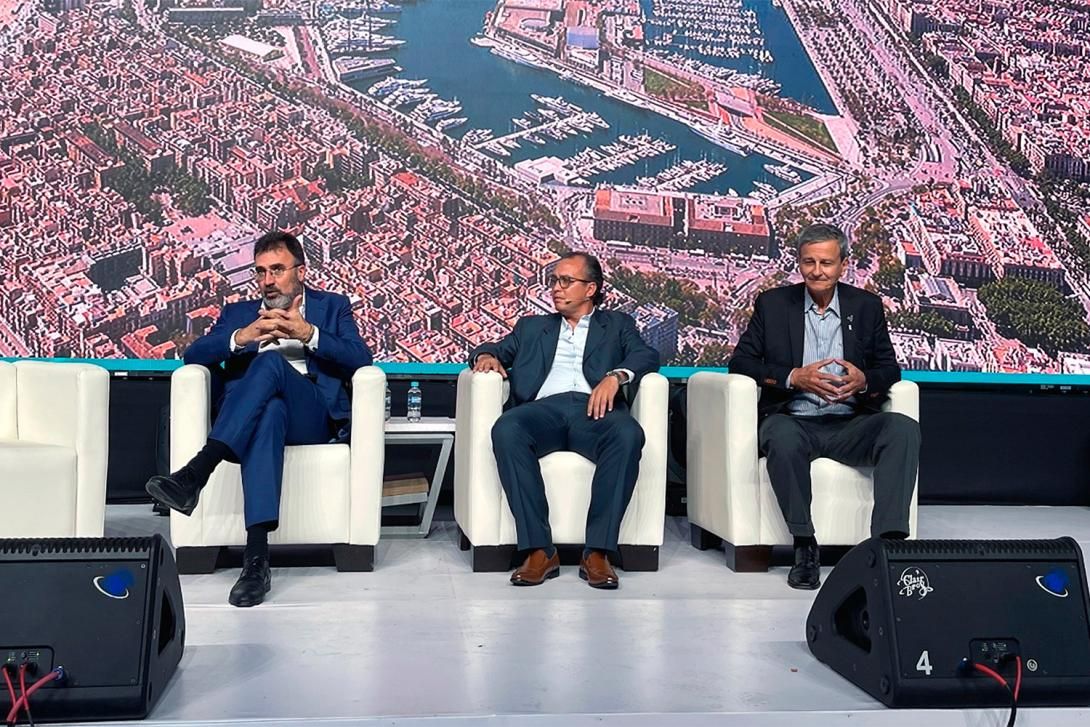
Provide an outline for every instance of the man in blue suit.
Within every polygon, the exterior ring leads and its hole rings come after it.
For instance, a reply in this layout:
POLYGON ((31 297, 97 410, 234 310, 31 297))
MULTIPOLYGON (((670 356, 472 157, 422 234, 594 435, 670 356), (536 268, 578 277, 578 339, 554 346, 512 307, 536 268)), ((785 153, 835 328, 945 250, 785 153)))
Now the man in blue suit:
POLYGON ((642 428, 629 412, 629 401, 622 393, 622 386, 632 398, 641 377, 659 369, 659 354, 641 339, 632 316, 599 308, 604 298, 602 269, 596 257, 576 251, 561 258, 549 280, 557 314, 525 317, 517 322, 512 332, 498 343, 482 345, 470 353, 470 363, 477 372, 495 371, 510 379, 510 408, 501 415, 491 431, 499 475, 516 523, 519 550, 529 553, 510 579, 515 586, 538 585, 559 574, 559 558, 551 537, 546 494, 538 458, 559 450, 575 451, 596 464, 579 575, 595 588, 616 589, 620 583, 608 557, 617 551, 620 525, 635 486, 644 439, 642 428))
POLYGON ((254 245, 254 276, 261 299, 228 304, 210 331, 192 343, 183 356, 186 363, 208 366, 224 379, 223 393, 207 443, 193 459, 172 475, 151 477, 145 488, 156 501, 189 516, 197 505, 199 494, 217 465, 224 460, 241 464, 247 538, 242 573, 229 595, 230 604, 243 607, 260 604, 271 587, 268 557, 268 533, 277 528, 285 446, 327 443, 349 422, 350 405, 347 387, 356 369, 371 364, 373 356, 361 338, 346 296, 304 287, 306 272, 304 253, 298 240, 288 233, 273 232, 261 237, 254 245))

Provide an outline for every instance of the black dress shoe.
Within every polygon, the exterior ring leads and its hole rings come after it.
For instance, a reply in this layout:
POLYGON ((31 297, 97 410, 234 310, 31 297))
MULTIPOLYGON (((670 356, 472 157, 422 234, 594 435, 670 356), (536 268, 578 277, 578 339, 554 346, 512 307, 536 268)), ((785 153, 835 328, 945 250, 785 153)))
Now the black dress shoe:
POLYGON ((177 471, 168 475, 156 475, 151 477, 146 484, 145 488, 149 495, 157 502, 187 516, 191 515, 197 505, 200 492, 207 482, 208 478, 200 476, 187 464, 177 471))
POLYGON ((819 546, 814 543, 807 545, 803 545, 795 547, 795 564, 788 573, 788 585, 795 589, 812 590, 817 589, 820 585, 820 561, 819 546))
POLYGON ((250 607, 255 606, 263 602, 266 594, 271 590, 271 575, 267 556, 252 556, 244 561, 242 571, 238 579, 232 588, 229 595, 229 604, 238 607, 250 607))

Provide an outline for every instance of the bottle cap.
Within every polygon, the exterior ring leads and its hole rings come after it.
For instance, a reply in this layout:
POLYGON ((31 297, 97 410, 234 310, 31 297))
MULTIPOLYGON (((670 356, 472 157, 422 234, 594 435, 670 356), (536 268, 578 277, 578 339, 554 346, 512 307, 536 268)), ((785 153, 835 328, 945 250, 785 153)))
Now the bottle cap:
POLYGON ((418 382, 416 381, 412 381, 411 383, 411 387, 418 387, 418 382))

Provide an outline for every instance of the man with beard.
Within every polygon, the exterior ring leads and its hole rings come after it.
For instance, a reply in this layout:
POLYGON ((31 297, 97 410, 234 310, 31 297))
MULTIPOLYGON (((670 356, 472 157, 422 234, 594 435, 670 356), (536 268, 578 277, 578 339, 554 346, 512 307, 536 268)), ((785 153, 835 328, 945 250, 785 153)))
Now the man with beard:
POLYGON ((534 586, 558 575, 560 562, 550 529, 546 494, 539 458, 556 451, 574 451, 595 463, 580 576, 595 588, 616 589, 620 582, 608 558, 617 552, 620 527, 637 479, 645 432, 631 414, 621 386, 628 385, 630 398, 643 375, 659 370, 659 353, 642 340, 631 315, 600 308, 604 298, 602 268, 597 258, 586 253, 572 252, 562 257, 548 279, 556 314, 520 318, 513 331, 498 343, 482 345, 469 354, 475 372, 496 372, 510 380, 510 408, 499 417, 491 433, 500 480, 515 520, 519 550, 527 554, 523 563, 510 577, 515 586, 534 586))
POLYGON ((187 516, 196 508, 200 492, 221 460, 241 464, 247 539, 242 571, 228 598, 231 605, 245 607, 262 603, 271 586, 268 556, 268 532, 277 529, 285 445, 326 444, 348 424, 350 405, 347 387, 356 369, 372 364, 372 355, 361 338, 347 297, 303 286, 306 272, 303 248, 293 235, 277 232, 266 234, 255 243, 253 273, 260 299, 226 305, 214 326, 186 349, 184 362, 209 367, 224 380, 223 393, 207 443, 184 467, 166 476, 152 476, 145 488, 155 500, 187 516))

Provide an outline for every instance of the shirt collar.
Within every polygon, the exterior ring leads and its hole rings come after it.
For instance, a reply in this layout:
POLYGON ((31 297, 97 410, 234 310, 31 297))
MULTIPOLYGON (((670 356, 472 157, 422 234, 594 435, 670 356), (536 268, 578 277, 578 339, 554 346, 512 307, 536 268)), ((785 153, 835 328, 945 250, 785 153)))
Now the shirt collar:
MULTIPOLYGON (((838 288, 834 288, 834 295, 826 308, 826 312, 831 312, 840 318, 839 306, 838 288)), ((803 309, 804 313, 813 310, 817 313, 817 307, 808 290, 804 288, 804 305, 803 309)))

